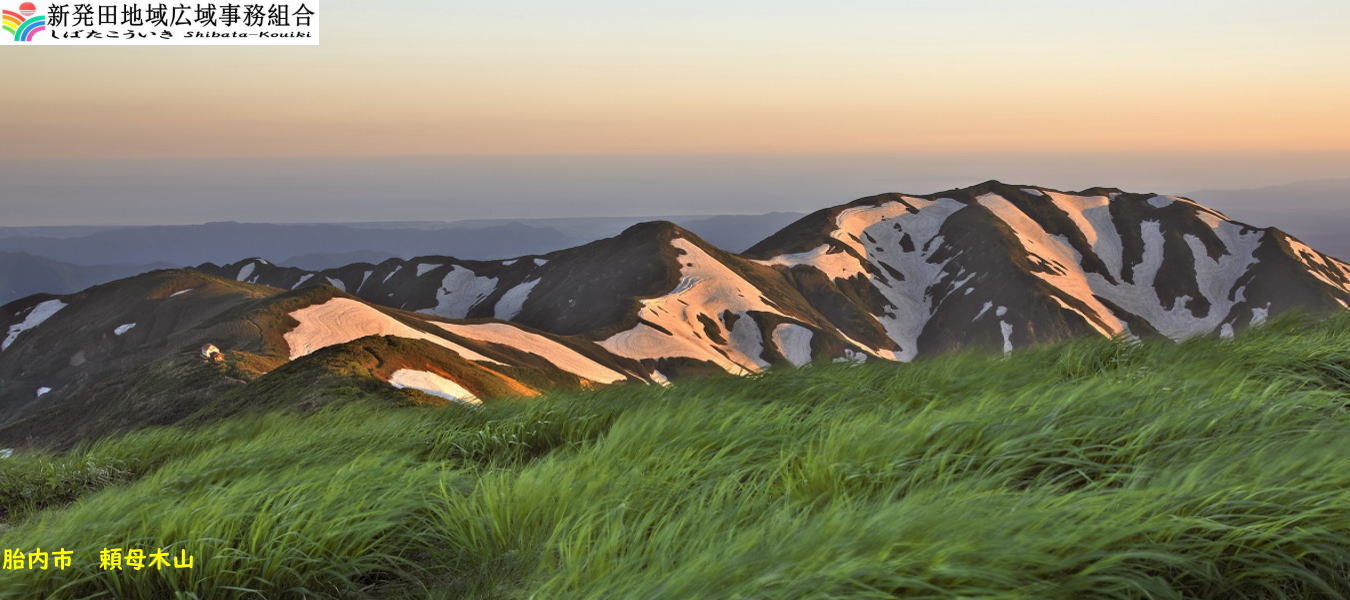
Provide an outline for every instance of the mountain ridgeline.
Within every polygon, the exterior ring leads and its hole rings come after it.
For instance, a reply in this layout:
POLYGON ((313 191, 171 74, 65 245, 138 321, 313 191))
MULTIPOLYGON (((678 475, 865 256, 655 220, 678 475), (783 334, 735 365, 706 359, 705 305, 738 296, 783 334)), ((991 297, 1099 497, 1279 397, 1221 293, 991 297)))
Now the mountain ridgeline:
POLYGON ((1335 312, 1350 307, 1350 266, 1279 231, 1240 223, 1185 198, 1098 188, 1072 192, 991 182, 932 195, 885 194, 814 212, 736 255, 668 222, 642 223, 609 238, 557 252, 492 261, 433 257, 355 264, 319 271, 279 266, 260 259, 149 273, 66 296, 33 296, 0 308, 0 445, 58 445, 149 424, 199 419, 262 406, 313 407, 351 397, 382 398, 392 403, 464 403, 621 383, 662 383, 681 376, 720 373, 743 374, 819 361, 907 361, 962 350, 1004 351, 1081 336, 1228 337, 1287 311, 1335 312), (222 359, 204 360, 200 348, 217 347, 222 359))

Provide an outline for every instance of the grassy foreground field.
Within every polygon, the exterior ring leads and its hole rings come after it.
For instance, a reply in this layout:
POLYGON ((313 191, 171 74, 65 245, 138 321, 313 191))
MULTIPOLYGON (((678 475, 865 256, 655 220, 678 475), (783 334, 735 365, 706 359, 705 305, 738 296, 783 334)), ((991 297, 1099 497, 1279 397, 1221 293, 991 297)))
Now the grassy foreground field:
POLYGON ((1088 341, 997 357, 957 356, 908 365, 821 366, 742 380, 722 378, 683 382, 670 389, 628 387, 491 406, 482 410, 341 408, 312 414, 239 417, 204 428, 145 431, 61 455, 19 454, 0 463, 0 548, 76 551, 67 571, 0 571, 0 598, 280 598, 293 597, 690 599, 695 598, 1342 598, 1350 595, 1350 319, 1284 320, 1230 341, 1143 344, 1088 341), (184 548, 196 557, 195 569, 100 572, 99 550, 106 547, 184 548))

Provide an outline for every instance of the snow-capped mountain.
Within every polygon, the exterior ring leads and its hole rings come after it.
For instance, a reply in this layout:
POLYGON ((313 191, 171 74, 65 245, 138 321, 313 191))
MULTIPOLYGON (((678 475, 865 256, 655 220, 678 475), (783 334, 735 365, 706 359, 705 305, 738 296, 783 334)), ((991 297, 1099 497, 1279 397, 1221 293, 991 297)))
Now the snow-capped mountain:
POLYGON ((428 257, 311 271, 274 265, 259 259, 186 271, 160 271, 62 296, 35 296, 0 307, 0 442, 56 441, 256 406, 321 404, 358 388, 399 401, 459 401, 535 394, 544 389, 658 381, 698 373, 747 373, 816 361, 909 360, 972 347, 998 352, 1080 336, 1229 336, 1285 311, 1340 311, 1350 306, 1350 267, 1279 231, 1243 224, 1184 198, 1097 188, 1075 192, 991 182, 932 195, 886 194, 809 214, 740 254, 729 253, 668 222, 640 223, 614 237, 551 253, 490 262, 428 257), (223 362, 204 361, 197 351, 208 343, 221 350, 223 362), (129 403, 141 409, 135 417, 119 416, 129 403), (71 420, 98 425, 72 433, 71 420))
POLYGON ((782 363, 806 356, 799 343, 762 343, 773 338, 812 341, 812 358, 875 357, 902 361, 976 345, 1005 350, 1080 335, 1162 335, 1176 340, 1198 335, 1228 335, 1289 309, 1342 310, 1350 300, 1350 274, 1344 262, 1318 252, 1278 230, 1252 227, 1184 198, 1097 188, 1075 192, 991 182, 932 195, 886 194, 818 211, 777 232, 740 256, 720 251, 678 227, 657 222, 637 226, 614 238, 555 253, 500 261, 465 261, 435 256, 314 272, 275 267, 257 259, 225 266, 203 265, 204 272, 287 289, 326 282, 373 302, 453 318, 507 319, 555 333, 583 336, 637 359, 690 358, 736 373, 782 363), (757 327, 734 323, 737 315, 752 315, 757 327))
POLYGON ((751 248, 745 255, 788 271, 814 304, 847 334, 902 361, 973 345, 1010 349, 1082 334, 1186 337, 1211 334, 1227 336, 1289 309, 1340 310, 1350 302, 1350 271, 1345 263, 1315 251, 1279 230, 1255 228, 1183 198, 1099 188, 1072 192, 988 182, 979 186, 926 196, 883 195, 816 212, 751 248))
POLYGON ((0 443, 9 446, 27 443, 62 443, 126 429, 266 406, 317 406, 365 391, 363 397, 387 399, 390 403, 453 402, 474 406, 489 398, 536 395, 544 390, 593 387, 626 381, 653 382, 639 363, 612 355, 591 341, 540 332, 518 324, 492 321, 455 321, 378 306, 349 296, 329 286, 314 286, 292 292, 180 270, 165 269, 62 296, 37 296, 0 308, 4 348, 0 353, 0 443))
POLYGON ((663 221, 633 226, 616 237, 549 254, 498 261, 466 261, 441 257, 386 261, 378 265, 361 264, 320 272, 308 272, 271 265, 256 259, 225 266, 203 265, 197 269, 221 277, 284 288, 299 288, 326 283, 372 302, 453 319, 490 318, 514 322, 545 331, 592 340, 619 357, 643 361, 655 378, 711 371, 748 373, 777 364, 803 364, 813 359, 853 356, 857 346, 839 336, 835 327, 792 286, 782 271, 715 248, 688 231, 663 221))

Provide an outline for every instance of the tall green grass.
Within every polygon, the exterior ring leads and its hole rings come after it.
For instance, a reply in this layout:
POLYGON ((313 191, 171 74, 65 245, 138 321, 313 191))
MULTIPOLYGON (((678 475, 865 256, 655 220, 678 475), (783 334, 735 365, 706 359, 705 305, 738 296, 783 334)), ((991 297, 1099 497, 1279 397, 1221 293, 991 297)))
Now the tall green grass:
POLYGON ((1344 598, 1350 587, 1350 316, 1321 321, 1286 319, 1231 341, 1133 344, 1095 340, 1025 351, 1006 358, 962 354, 909 365, 820 366, 753 377, 684 381, 670 389, 629 387, 464 410, 344 408, 310 414, 246 416, 199 429, 161 429, 120 437, 62 455, 21 455, 0 463, 0 493, 11 529, 0 535, 0 547, 76 549, 70 571, 0 572, 0 598, 116 598, 764 598, 1344 598), (193 570, 108 573, 98 571, 99 548, 134 546, 188 550, 198 558, 193 570))

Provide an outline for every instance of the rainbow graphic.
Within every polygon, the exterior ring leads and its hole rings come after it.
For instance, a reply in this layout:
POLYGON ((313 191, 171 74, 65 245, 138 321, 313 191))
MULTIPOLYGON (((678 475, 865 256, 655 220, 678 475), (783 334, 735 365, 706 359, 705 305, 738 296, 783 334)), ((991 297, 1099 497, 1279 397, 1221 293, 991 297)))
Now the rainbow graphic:
POLYGON ((18 11, 4 10, 0 19, 3 30, 13 35, 16 42, 31 42, 38 33, 46 29, 46 15, 35 16, 36 6, 31 2, 24 2, 20 6, 18 11))

